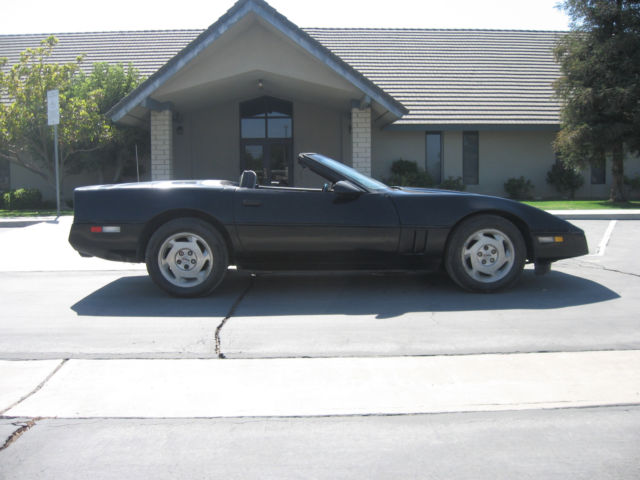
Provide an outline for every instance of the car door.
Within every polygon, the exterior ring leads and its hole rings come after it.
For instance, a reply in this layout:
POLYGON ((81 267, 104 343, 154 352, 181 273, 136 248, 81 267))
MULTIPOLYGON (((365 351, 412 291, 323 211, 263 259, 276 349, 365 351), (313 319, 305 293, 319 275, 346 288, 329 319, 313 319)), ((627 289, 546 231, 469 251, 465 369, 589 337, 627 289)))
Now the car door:
POLYGON ((393 204, 388 196, 382 193, 363 193, 351 196, 329 191, 272 187, 261 187, 256 189, 238 188, 234 195, 234 216, 237 234, 243 249, 239 255, 244 261, 253 264, 276 264, 268 268, 305 268, 309 267, 348 268, 382 266, 397 253, 399 237, 399 220, 393 204))

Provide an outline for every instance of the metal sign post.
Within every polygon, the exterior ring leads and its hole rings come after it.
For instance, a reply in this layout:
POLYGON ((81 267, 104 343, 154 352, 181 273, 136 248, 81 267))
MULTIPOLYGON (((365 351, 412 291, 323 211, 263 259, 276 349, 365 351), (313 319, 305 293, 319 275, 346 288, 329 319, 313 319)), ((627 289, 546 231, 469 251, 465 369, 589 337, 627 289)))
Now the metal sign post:
POLYGON ((54 125, 54 157, 55 171, 56 193, 57 216, 59 217, 61 212, 60 207, 60 192, 59 171, 58 148, 58 135, 59 113, 59 90, 47 90, 47 103, 48 125, 54 125))

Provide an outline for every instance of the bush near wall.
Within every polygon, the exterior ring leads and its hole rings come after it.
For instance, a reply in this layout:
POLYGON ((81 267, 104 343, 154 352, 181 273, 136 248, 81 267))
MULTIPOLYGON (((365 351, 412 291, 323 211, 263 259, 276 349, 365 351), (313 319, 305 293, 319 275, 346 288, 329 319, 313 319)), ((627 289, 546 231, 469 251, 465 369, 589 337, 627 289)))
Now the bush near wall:
POLYGON ((455 177, 449 176, 439 184, 438 188, 442 189, 458 191, 463 191, 466 189, 466 185, 463 182, 462 177, 455 177))
POLYGON ((429 187, 433 186, 433 181, 431 177, 426 171, 419 169, 417 164, 414 161, 400 159, 393 162, 391 168, 391 177, 385 180, 386 184, 393 186, 424 187, 429 187))
POLYGON ((546 179, 547 183, 554 187, 560 194, 569 196, 569 199, 573 200, 575 196, 575 192, 583 185, 584 179, 581 173, 577 170, 571 167, 567 167, 562 163, 555 163, 547 173, 546 179))
POLYGON ((11 210, 22 210, 37 209, 42 207, 42 194, 38 189, 32 188, 22 188, 6 192, 2 196, 3 204, 3 208, 11 210))
POLYGON ((630 191, 631 195, 636 195, 640 194, 640 175, 636 175, 633 177, 624 176, 624 182, 630 191))
POLYGON ((532 194, 534 189, 534 185, 529 179, 525 179, 522 175, 518 178, 509 178, 504 184, 504 188, 509 197, 509 198, 517 200, 524 200, 532 198, 532 194))

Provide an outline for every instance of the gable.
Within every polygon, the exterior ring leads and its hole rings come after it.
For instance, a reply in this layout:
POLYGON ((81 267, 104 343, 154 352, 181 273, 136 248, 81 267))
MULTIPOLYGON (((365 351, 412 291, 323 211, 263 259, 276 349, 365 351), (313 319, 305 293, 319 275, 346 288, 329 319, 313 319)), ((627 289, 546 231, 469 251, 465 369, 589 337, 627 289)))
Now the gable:
POLYGON ((141 85, 112 108, 107 114, 115 121, 120 120, 135 109, 137 110, 135 117, 140 115, 139 108, 162 103, 157 99, 152 97, 158 89, 186 67, 198 62, 200 55, 216 42, 225 36, 236 27, 241 28, 243 22, 254 21, 257 17, 262 22, 270 25, 321 63, 349 82, 360 91, 363 98, 375 102, 375 107, 397 118, 408 112, 400 103, 380 88, 281 15, 262 0, 239 0, 228 12, 187 46, 141 85))

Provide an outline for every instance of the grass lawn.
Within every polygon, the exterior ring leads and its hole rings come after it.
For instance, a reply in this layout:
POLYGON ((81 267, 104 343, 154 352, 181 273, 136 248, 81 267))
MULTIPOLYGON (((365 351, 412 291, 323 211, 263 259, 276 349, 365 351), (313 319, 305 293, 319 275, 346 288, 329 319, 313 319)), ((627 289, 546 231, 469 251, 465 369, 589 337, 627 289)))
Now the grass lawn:
POLYGON ((640 209, 640 201, 631 201, 627 203, 613 203, 606 200, 577 200, 573 201, 567 200, 560 200, 556 201, 528 201, 522 202, 538 208, 546 210, 585 210, 608 209, 640 209))
MULTIPOLYGON (((56 210, 10 210, 0 209, 0 218, 23 217, 50 216, 56 216, 56 210)), ((60 215, 73 215, 73 210, 62 210, 60 215)))

